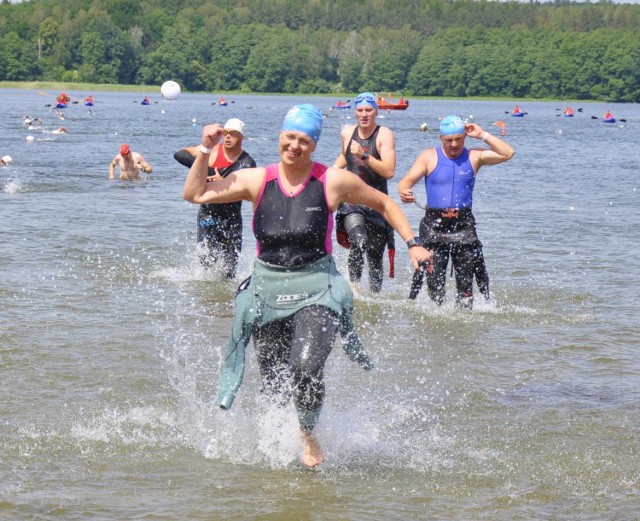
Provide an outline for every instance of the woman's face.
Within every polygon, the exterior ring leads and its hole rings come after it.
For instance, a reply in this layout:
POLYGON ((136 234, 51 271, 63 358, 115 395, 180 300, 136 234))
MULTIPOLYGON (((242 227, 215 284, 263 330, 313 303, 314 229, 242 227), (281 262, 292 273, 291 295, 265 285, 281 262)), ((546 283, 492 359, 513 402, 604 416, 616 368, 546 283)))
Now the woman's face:
POLYGON ((281 160, 285 163, 294 165, 309 162, 311 161, 311 155, 316 147, 315 141, 305 133, 299 131, 289 130, 284 130, 280 132, 279 143, 279 148, 281 160))

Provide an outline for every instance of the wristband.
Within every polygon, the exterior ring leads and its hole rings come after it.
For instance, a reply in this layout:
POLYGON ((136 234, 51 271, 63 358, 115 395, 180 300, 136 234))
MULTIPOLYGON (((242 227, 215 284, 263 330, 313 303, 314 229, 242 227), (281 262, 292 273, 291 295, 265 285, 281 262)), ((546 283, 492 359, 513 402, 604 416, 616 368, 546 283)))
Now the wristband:
POLYGON ((489 133, 486 131, 484 131, 481 137, 481 140, 484 142, 486 142, 487 137, 488 139, 489 133))
POLYGON ((210 154, 212 150, 212 148, 207 148, 203 145, 201 143, 198 147, 199 151, 205 154, 210 154))

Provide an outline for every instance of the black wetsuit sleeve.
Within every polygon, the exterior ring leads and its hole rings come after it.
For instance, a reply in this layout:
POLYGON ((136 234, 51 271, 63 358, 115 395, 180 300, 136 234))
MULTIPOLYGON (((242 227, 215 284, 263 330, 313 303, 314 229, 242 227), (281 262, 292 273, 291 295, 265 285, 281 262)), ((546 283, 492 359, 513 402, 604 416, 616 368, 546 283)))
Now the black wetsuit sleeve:
MULTIPOLYGON (((184 166, 191 168, 191 167, 195 161, 195 157, 185 149, 180 149, 174 153, 174 159, 184 166)), ((212 176, 216 174, 215 170, 208 166, 208 176, 212 176)))
POLYGON ((174 153, 174 159, 184 166, 190 168, 193 164, 195 160, 195 157, 185 149, 180 149, 174 153))

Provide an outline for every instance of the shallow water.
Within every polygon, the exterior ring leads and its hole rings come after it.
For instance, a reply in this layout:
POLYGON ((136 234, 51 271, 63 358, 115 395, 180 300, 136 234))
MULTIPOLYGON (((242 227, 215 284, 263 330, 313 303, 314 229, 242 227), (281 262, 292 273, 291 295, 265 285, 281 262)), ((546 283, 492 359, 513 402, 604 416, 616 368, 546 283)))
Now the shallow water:
MULTIPOLYGON (((422 148, 437 145, 437 132, 417 132, 422 121, 437 129, 438 116, 456 112, 497 133, 494 121, 504 120, 517 157, 505 164, 481 169, 476 186, 474 208, 492 282, 493 299, 469 313, 452 307, 453 281, 448 282, 448 301, 439 309, 422 293, 416 302, 406 300, 412 271, 399 239, 395 279, 385 279, 383 294, 374 296, 363 289, 356 303, 357 326, 377 368, 364 373, 336 348, 327 365, 327 400, 317 431, 328 459, 317 472, 301 468, 294 411, 270 411, 260 400, 258 371, 249 348, 245 382, 231 411, 220 411, 213 406, 221 361, 233 315, 232 296, 239 281, 250 272, 254 244, 248 226, 238 279, 229 283, 199 268, 195 243, 195 206, 180 199, 186 170, 171 158, 176 149, 199 142, 201 124, 240 116, 246 123, 245 147, 261 165, 277 160, 276 132, 291 104, 310 100, 326 111, 337 100, 328 98, 234 96, 228 107, 214 106, 215 96, 184 94, 176 101, 141 105, 135 94, 100 93, 91 114, 82 104, 71 104, 63 121, 46 107, 55 97, 34 91, 2 90, 2 154, 13 156, 12 166, 0 168, 0 390, 0 519, 258 519, 271 520, 542 519, 639 519, 640 343, 636 297, 640 286, 639 197, 637 133, 640 111, 637 105, 584 104, 574 119, 559 117, 560 103, 527 103, 525 118, 510 118, 507 102, 413 101, 407 111, 381 114, 379 120, 397 133, 398 169, 390 194, 422 148), (108 165, 123 141, 144 154, 156 171, 138 182, 108 181, 108 165), (590 118, 609 109, 628 121, 612 125, 590 118), (43 130, 23 124, 24 115, 43 117, 43 130), (50 133, 63 124, 69 134, 50 133)), ((339 151, 339 125, 353 122, 350 113, 330 112, 315 158, 331 165, 339 151)), ((416 230, 421 213, 417 206, 403 206, 416 230)), ((336 245, 337 262, 345 271, 346 253, 336 245)))

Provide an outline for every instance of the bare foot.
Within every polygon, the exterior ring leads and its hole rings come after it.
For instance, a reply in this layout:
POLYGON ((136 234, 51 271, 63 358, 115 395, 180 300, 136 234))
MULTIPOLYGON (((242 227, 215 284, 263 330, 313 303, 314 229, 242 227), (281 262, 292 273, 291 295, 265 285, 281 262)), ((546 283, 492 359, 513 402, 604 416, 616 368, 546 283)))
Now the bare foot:
POLYGON ((302 462, 309 467, 312 468, 316 467, 324 461, 324 455, 318 441, 311 433, 303 432, 302 435, 302 440, 304 451, 303 450, 302 462))

